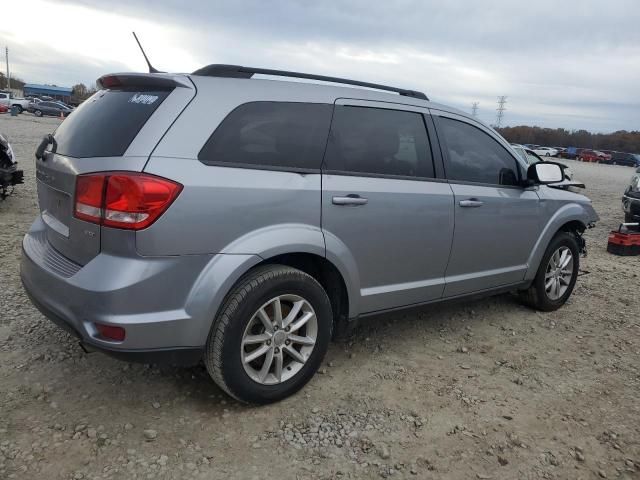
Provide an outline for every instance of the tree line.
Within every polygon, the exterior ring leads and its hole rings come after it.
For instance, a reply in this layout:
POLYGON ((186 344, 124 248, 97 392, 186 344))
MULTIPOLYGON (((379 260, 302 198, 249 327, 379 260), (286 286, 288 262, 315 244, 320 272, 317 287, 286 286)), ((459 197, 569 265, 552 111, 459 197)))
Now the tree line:
POLYGON ((633 153, 640 153, 640 131, 630 131, 622 130, 610 133, 593 133, 586 130, 568 130, 560 128, 555 129, 525 126, 517 126, 513 127, 504 127, 495 129, 510 143, 529 144, 536 144, 546 146, 573 147, 586 148, 598 150, 610 150, 633 153))

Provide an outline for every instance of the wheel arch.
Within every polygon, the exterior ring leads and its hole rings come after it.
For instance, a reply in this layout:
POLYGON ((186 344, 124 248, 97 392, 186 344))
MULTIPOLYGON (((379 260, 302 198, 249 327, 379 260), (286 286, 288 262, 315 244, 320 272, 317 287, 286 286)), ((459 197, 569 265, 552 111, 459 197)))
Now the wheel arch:
POLYGON ((260 266, 272 264, 285 265, 302 271, 308 274, 318 281, 328 295, 333 312, 334 332, 341 330, 350 317, 351 308, 350 305, 350 297, 344 277, 336 265, 335 265, 325 257, 313 253, 303 252, 291 252, 273 256, 265 259, 253 268, 260 266))
POLYGON ((550 242, 558 232, 563 231, 574 233, 578 238, 581 250, 584 248, 581 238, 582 233, 586 230, 588 225, 591 221, 590 216, 584 207, 576 203, 571 203, 564 206, 557 211, 548 222, 538 239, 527 262, 528 268, 524 280, 533 280, 537 272, 541 260, 550 242))

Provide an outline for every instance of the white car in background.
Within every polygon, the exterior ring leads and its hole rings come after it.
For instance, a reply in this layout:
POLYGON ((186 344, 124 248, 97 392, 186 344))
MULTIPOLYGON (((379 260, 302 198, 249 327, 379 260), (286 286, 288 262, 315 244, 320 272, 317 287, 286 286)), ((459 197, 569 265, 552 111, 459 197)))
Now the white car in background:
POLYGON ((555 156, 558 154, 558 150, 555 149, 550 147, 538 147, 532 151, 541 156, 555 156))

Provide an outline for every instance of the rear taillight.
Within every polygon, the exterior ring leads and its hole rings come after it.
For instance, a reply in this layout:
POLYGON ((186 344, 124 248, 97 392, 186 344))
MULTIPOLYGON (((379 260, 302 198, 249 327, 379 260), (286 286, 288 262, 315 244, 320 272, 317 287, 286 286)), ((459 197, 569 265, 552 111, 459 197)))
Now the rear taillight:
POLYGON ((81 175, 77 177, 74 216, 79 219, 115 228, 138 230, 148 227, 170 206, 182 189, 182 185, 163 178, 143 173, 131 172, 101 172, 101 173, 81 175))

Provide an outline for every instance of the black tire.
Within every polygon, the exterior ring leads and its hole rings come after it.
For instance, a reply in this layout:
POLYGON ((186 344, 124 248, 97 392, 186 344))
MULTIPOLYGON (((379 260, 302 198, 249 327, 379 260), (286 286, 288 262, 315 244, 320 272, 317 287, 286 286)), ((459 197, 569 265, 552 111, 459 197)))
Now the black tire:
POLYGON ((253 269, 241 279, 227 296, 219 313, 213 324, 205 349, 204 362, 208 372, 216 384, 231 396, 242 402, 256 404, 266 404, 281 400, 300 390, 313 376, 319 368, 328 348, 332 333, 333 317, 330 301, 323 287, 311 276, 299 270, 287 266, 277 265, 269 265, 253 269), (277 295, 294 294, 302 297, 310 303, 316 315, 318 327, 316 343, 305 364, 293 377, 279 384, 267 385, 256 382, 245 371, 241 356, 241 344, 244 332, 254 313, 264 304, 277 295))
POLYGON ((34 115, 38 117, 42 117, 43 115, 42 111, 38 110, 35 110, 34 113, 34 115))
POLYGON ((23 110, 22 106, 18 105, 16 105, 18 114, 20 114, 24 111, 23 110))
POLYGON ((558 232, 550 242, 543 256, 534 280, 530 287, 521 293, 521 300, 528 306, 537 310, 544 311, 553 311, 558 309, 564 304, 571 294, 575 286, 579 269, 579 255, 580 251, 578 242, 575 234, 568 232, 558 232), (545 289, 545 277, 546 269, 551 257, 559 248, 565 246, 569 248, 573 257, 573 272, 568 287, 562 296, 555 300, 550 299, 545 289))

